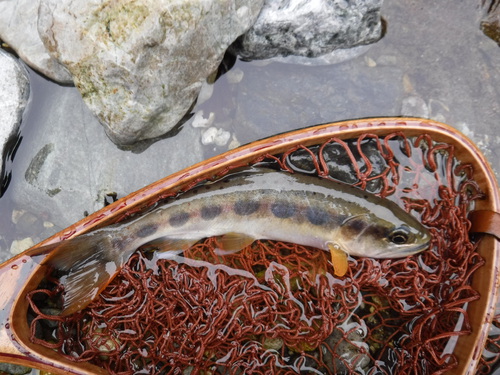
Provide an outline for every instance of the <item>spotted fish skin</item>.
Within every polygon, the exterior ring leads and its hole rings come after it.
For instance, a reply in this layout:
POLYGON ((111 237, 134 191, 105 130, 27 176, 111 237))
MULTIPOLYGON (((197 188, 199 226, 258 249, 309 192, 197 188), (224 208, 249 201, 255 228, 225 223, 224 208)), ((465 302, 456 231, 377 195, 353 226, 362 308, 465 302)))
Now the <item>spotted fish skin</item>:
POLYGON ((159 238, 191 241, 196 242, 205 237, 218 236, 231 232, 253 238, 286 241, 328 250, 328 243, 335 242, 351 255, 389 258, 405 256, 421 250, 428 245, 430 237, 428 231, 413 217, 392 202, 348 185, 316 177, 280 172, 265 171, 236 175, 215 183, 203 186, 185 194, 170 204, 154 211, 124 228, 130 238, 136 238, 135 247, 159 238), (393 244, 387 237, 397 228, 402 228, 410 238, 405 244, 393 244), (370 238, 369 247, 361 246, 363 237, 370 238), (348 242, 355 245, 350 249, 348 242))
POLYGON ((317 177, 267 170, 262 170, 235 174, 216 182, 200 186, 185 193, 173 201, 146 214, 128 223, 109 226, 90 234, 77 237, 78 244, 71 249, 71 259, 59 248, 50 262, 58 268, 70 271, 65 280, 67 305, 65 311, 74 312, 95 297, 109 282, 137 248, 148 245, 161 251, 173 251, 185 249, 203 238, 231 234, 231 239, 241 237, 241 241, 232 241, 230 246, 234 249, 246 245, 257 239, 279 240, 315 247, 319 249, 340 251, 355 256, 380 257, 384 258, 403 257, 423 250, 429 246, 430 234, 417 220, 392 202, 348 185, 317 177), (89 278, 97 279, 97 286, 89 286, 89 278))

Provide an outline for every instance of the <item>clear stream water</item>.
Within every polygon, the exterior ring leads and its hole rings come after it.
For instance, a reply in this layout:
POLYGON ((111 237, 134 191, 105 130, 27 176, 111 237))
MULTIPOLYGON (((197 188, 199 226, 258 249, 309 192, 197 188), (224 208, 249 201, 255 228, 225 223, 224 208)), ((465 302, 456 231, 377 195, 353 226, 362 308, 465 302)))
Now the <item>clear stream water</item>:
MULTIPOLYGON (((40 200, 34 196, 20 193, 28 183, 27 171, 38 153, 45 146, 44 134, 62 134, 76 143, 88 141, 90 145, 88 159, 74 161, 71 146, 61 154, 59 160, 45 166, 54 169, 51 176, 66 172, 57 163, 74 163, 73 172, 88 175, 87 182, 90 187, 100 178, 108 181, 108 190, 122 196, 193 163, 225 151, 229 148, 282 132, 315 124, 367 117, 408 115, 431 118, 451 125, 470 137, 481 149, 498 175, 500 171, 500 135, 497 129, 500 119, 500 47, 482 33, 479 25, 484 12, 479 1, 444 0, 440 1, 386 0, 381 11, 387 25, 386 34, 379 42, 368 47, 358 56, 338 64, 327 66, 306 66, 264 61, 246 62, 237 60, 229 71, 208 88, 207 99, 193 108, 193 112, 208 118, 212 112, 213 126, 229 133, 229 138, 225 144, 203 144, 207 139, 206 129, 193 127, 194 116, 184 124, 177 136, 162 140, 142 151, 118 150, 106 137, 102 128, 86 109, 75 88, 60 86, 31 71, 32 97, 22 125, 20 144, 12 164, 12 182, 0 202, 0 262, 12 256, 11 247, 13 241, 29 238, 35 243, 62 229, 84 215, 83 209, 73 204, 62 207, 67 217, 44 211, 40 200), (93 175, 88 171, 111 161, 98 155, 99 149, 113 149, 115 159, 122 160, 124 165, 141 157, 152 161, 142 168, 114 168, 115 175, 93 175), (113 183, 121 178, 129 181, 124 187, 113 183), (162 168, 157 167, 158 160, 163 161, 162 168)), ((89 187, 88 194, 79 196, 80 201, 96 200, 97 193, 89 187)), ((59 199, 67 188, 61 183, 53 195, 43 199, 59 199)), ((63 174, 57 181, 66 181, 63 174)))

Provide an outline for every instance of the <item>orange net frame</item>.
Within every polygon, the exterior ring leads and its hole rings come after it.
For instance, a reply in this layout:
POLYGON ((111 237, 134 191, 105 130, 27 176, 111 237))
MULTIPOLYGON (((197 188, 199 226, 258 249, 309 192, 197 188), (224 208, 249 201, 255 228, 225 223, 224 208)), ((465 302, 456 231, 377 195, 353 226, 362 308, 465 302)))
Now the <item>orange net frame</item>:
POLYGON ((208 238, 171 260, 156 260, 151 253, 136 252, 114 280, 85 310, 67 317, 58 316, 57 303, 62 290, 55 277, 48 277, 44 285, 29 294, 30 305, 31 340, 51 348, 72 361, 89 361, 114 374, 162 373, 169 374, 294 374, 440 374, 454 368, 459 360, 453 354, 453 342, 459 336, 471 333, 466 305, 480 297, 470 286, 471 276, 485 263, 475 250, 476 244, 469 239, 467 213, 482 195, 473 179, 473 169, 455 159, 453 146, 434 142, 426 134, 410 140, 400 132, 381 137, 367 133, 357 139, 345 141, 335 138, 313 147, 297 146, 280 155, 264 155, 250 164, 272 166, 287 172, 314 174, 343 181, 397 202, 429 228, 433 236, 430 250, 403 259, 350 258, 347 276, 336 278, 327 252, 294 244, 261 240, 234 254, 218 255, 216 238, 208 238))

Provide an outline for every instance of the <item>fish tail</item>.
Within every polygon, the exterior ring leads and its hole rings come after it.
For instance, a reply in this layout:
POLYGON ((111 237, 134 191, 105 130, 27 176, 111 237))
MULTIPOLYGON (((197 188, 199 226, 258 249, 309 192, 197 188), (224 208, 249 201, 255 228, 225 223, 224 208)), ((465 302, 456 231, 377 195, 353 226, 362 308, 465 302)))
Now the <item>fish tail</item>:
POLYGON ((47 246, 47 251, 51 251, 43 263, 56 269, 68 273, 59 279, 64 288, 64 296, 62 316, 70 315, 86 307, 112 280, 135 250, 130 241, 125 238, 121 238, 115 231, 101 230, 47 246))

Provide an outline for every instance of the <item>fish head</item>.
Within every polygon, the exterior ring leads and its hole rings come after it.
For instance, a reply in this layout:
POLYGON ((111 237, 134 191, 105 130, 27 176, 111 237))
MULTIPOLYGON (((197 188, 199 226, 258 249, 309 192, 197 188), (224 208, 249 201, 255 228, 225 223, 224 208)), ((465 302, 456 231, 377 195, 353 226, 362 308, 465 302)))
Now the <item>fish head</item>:
POLYGON ((348 218, 342 224, 340 229, 341 235, 341 245, 349 254, 357 256, 379 258, 397 258, 404 257, 418 253, 428 248, 431 241, 431 235, 428 229, 424 226, 415 218, 398 207, 397 209, 377 214, 373 213, 365 214, 348 218))

